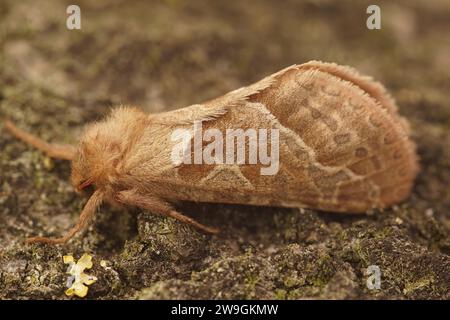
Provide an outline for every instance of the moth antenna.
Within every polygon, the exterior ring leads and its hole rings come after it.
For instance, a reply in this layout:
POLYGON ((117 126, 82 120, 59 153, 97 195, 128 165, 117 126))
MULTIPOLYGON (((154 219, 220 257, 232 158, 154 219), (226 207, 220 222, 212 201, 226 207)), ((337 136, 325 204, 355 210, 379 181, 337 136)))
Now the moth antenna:
POLYGON ((13 135, 13 136, 26 143, 45 153, 49 156, 53 158, 61 159, 66 160, 73 160, 75 156, 76 150, 75 146, 64 144, 51 144, 19 128, 9 120, 4 121, 4 128, 13 135))
POLYGON ((27 239, 27 243, 40 243, 56 245, 57 244, 63 244, 72 238, 80 231, 86 228, 89 224, 97 209, 101 204, 103 200, 103 194, 100 190, 96 190, 85 205, 77 223, 65 236, 58 238, 36 237, 32 237, 27 239))

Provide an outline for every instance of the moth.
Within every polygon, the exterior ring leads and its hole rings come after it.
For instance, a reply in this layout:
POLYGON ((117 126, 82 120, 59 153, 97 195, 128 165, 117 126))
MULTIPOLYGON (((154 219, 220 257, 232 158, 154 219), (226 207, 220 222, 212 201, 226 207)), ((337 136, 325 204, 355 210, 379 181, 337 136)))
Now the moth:
POLYGON ((4 126, 11 134, 52 157, 71 161, 71 182, 76 190, 81 191, 92 185, 95 189, 82 211, 78 222, 67 234, 59 238, 33 237, 28 241, 52 244, 64 243, 85 228, 103 201, 146 209, 153 213, 168 216, 189 224, 207 233, 218 233, 218 229, 204 225, 177 211, 173 205, 181 201, 245 204, 260 206, 272 206, 306 208, 345 213, 362 213, 373 208, 384 208, 404 200, 409 194, 419 169, 415 145, 410 139, 407 121, 398 114, 395 102, 381 84, 349 67, 316 61, 290 66, 251 85, 235 90, 215 99, 176 110, 149 115, 134 107, 116 107, 105 120, 87 125, 78 146, 50 144, 6 121, 4 126), (172 156, 174 130, 190 128, 198 121, 205 128, 225 133, 228 128, 278 129, 279 135, 279 168, 275 175, 260 175, 263 164, 233 163, 174 163, 172 156))

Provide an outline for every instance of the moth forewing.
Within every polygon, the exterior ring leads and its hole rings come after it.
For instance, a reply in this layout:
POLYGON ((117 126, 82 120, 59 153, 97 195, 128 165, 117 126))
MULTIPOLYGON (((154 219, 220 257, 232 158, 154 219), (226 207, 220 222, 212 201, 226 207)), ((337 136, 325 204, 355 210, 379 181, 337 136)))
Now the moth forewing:
MULTIPOLYGON (((418 169, 414 146, 410 140, 402 119, 396 112, 396 107, 392 99, 381 85, 347 67, 315 62, 287 68, 251 86, 242 88, 198 107, 223 112, 225 103, 227 112, 219 116, 205 119, 202 123, 204 129, 218 130, 225 137, 230 128, 274 130, 279 133, 279 168, 274 175, 265 176, 261 174, 262 164, 239 164, 232 161, 219 163, 197 163, 182 163, 165 173, 163 181, 173 187, 173 198, 209 202, 246 203, 256 205, 272 205, 296 207, 308 207, 341 212, 363 212, 371 208, 388 206, 402 200, 408 195, 418 169)), ((196 155, 192 152, 187 158, 194 159, 196 155)))

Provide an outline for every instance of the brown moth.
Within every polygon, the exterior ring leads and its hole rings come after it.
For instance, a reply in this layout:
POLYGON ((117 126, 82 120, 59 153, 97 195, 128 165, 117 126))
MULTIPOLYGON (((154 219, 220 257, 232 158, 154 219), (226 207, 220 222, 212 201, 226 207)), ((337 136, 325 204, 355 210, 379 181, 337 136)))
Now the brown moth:
POLYGON ((63 237, 54 239, 35 237, 28 241, 56 244, 64 243, 85 227, 103 201, 138 207, 188 223, 208 233, 217 233, 217 229, 205 226, 176 211, 171 205, 179 201, 190 201, 309 208, 336 212, 361 213, 374 208, 383 208, 404 200, 409 194, 419 169, 415 146, 410 139, 407 121, 398 115, 395 103, 382 85, 350 68, 330 63, 312 61, 304 64, 291 66, 269 76, 254 84, 239 89, 207 102, 164 113, 147 114, 133 107, 118 107, 105 120, 87 126, 77 147, 49 144, 36 137, 17 128, 8 120, 4 125, 13 135, 53 157, 72 161, 71 184, 80 191, 93 184, 95 190, 82 211, 78 224, 63 237), (279 169, 276 175, 260 175, 261 164, 174 164, 171 158, 173 143, 170 136, 177 128, 190 128, 195 121, 200 121, 204 128, 215 128, 223 132, 230 128, 276 128, 279 132, 279 169))

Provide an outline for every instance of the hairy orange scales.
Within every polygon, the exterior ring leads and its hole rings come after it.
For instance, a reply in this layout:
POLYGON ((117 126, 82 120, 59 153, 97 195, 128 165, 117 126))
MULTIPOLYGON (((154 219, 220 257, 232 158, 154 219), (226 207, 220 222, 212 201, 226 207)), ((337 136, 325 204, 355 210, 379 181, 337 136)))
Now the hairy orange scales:
POLYGON ((216 233, 217 229, 205 226, 173 209, 172 203, 185 200, 194 201, 311 208, 330 211, 356 213, 389 206, 404 200, 409 194, 419 169, 415 146, 410 139, 407 121, 399 115, 394 101, 382 85, 350 68, 330 63, 313 61, 304 64, 291 66, 267 77, 256 83, 207 102, 168 112, 148 115, 136 108, 128 107, 116 107, 105 120, 88 126, 77 147, 51 145, 19 129, 9 122, 4 125, 13 135, 53 157, 72 160, 72 183, 78 190, 92 184, 97 190, 86 205, 77 224, 66 236, 56 239, 37 237, 30 241, 54 244, 64 243, 88 225, 90 219, 103 200, 119 202, 124 205, 141 207, 155 213, 172 217, 208 233, 216 233), (273 176, 260 175, 261 164, 228 165, 224 164, 174 164, 171 158, 173 143, 170 136, 176 129, 189 128, 198 120, 206 128, 214 128, 223 133, 230 128, 279 129, 279 171, 273 176))

